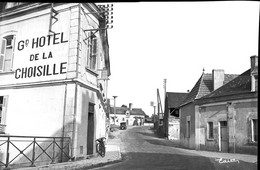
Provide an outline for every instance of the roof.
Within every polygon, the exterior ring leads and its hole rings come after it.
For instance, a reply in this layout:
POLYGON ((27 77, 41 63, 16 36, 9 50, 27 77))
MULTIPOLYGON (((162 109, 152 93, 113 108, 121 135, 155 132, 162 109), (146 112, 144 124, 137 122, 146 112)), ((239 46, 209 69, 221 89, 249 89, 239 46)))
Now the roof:
MULTIPOLYGON (((188 103, 200 98, 212 92, 213 90, 213 85, 212 74, 208 73, 202 73, 201 77, 199 79, 194 86, 190 92, 184 100, 181 105, 183 105, 188 104, 188 103)), ((233 79, 239 75, 233 74, 225 74, 224 79, 223 85, 229 82, 233 79)))
MULTIPOLYGON (((145 116, 146 115, 144 111, 140 108, 132 108, 134 109, 130 110, 130 115, 136 115, 143 116, 141 115, 145 116)), ((116 111, 115 110, 116 114, 118 114, 125 115, 127 110, 129 110, 128 108, 124 107, 115 107, 116 111)), ((110 114, 114 114, 114 107, 111 107, 111 111, 110 114)))
POLYGON ((251 92, 251 69, 249 69, 237 77, 211 93, 203 97, 204 98, 216 97, 223 96, 238 94, 244 93, 247 92, 251 92))
POLYGON ((181 93, 171 92, 167 92, 166 94, 168 103, 166 104, 168 104, 168 108, 177 108, 182 102, 186 97, 188 94, 189 93, 181 93))
POLYGON ((130 115, 138 115, 143 116, 141 115, 145 116, 145 112, 140 108, 132 108, 134 109, 130 110, 130 115))

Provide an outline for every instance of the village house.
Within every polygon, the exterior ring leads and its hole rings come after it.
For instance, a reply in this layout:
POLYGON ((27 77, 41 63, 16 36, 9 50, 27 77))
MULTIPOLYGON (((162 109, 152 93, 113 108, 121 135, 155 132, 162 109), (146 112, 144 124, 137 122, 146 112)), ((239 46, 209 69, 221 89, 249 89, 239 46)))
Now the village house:
POLYGON ((196 125, 195 129, 196 135, 196 149, 205 150, 236 153, 257 154, 258 134, 258 56, 251 56, 251 68, 234 79, 211 93, 199 99, 195 103, 195 109, 196 125))
MULTIPOLYGON (((8 143, 14 139, 13 136, 32 136, 28 139, 37 143, 38 138, 35 139, 31 137, 61 137, 61 147, 65 139, 69 139, 69 147, 66 153, 69 157, 74 159, 83 158, 96 153, 95 144, 95 140, 101 137, 105 137, 107 132, 107 118, 106 101, 108 77, 110 76, 110 66, 107 29, 107 15, 110 15, 108 7, 102 6, 98 6, 93 3, 37 3, 15 2, 7 2, 1 3, 0 20, 0 44, 1 48, 0 63, 0 168, 4 166, 10 166, 9 161, 20 151, 10 145, 9 150, 6 150, 8 143)), ((32 151, 28 148, 10 163, 15 164, 21 162, 23 154, 34 155, 34 152, 42 151, 38 148, 32 151)), ((30 162, 32 164, 37 163, 37 161, 49 163, 56 160, 60 152, 55 153, 55 160, 51 160, 46 156, 30 162)), ((20 146, 23 150, 26 145, 21 142, 15 145, 20 146)))
POLYGON ((144 111, 140 108, 134 108, 132 107, 132 103, 130 103, 128 108, 126 107, 111 107, 110 114, 110 124, 114 124, 119 126, 121 122, 126 122, 126 125, 131 125, 129 126, 138 125, 143 125, 145 120, 145 115, 146 115, 144 111))
POLYGON ((188 148, 195 149, 195 134, 198 133, 194 130, 197 125, 195 119, 195 104, 194 102, 198 99, 210 93, 228 82, 237 77, 237 75, 231 74, 226 74, 225 75, 224 70, 218 69, 212 69, 212 74, 210 73, 203 73, 187 96, 180 105, 179 107, 180 123, 180 146, 188 148))
POLYGON ((165 101, 164 118, 163 116, 164 121, 163 126, 163 136, 166 137, 171 140, 179 140, 180 121, 179 118, 179 106, 183 101, 186 97, 188 93, 167 92, 166 92, 165 101))

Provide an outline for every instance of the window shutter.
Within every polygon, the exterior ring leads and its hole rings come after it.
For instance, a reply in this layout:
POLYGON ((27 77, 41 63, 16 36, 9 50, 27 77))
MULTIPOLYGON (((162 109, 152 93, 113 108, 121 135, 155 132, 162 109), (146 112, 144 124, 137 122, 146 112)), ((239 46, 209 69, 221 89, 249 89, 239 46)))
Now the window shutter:
POLYGON ((11 64, 10 68, 12 71, 13 67, 14 55, 15 48, 15 44, 16 40, 15 42, 16 38, 14 35, 12 43, 12 53, 11 64))
POLYGON ((3 98, 2 111, 2 119, 1 117, 2 121, 1 119, 1 124, 5 125, 6 123, 6 116, 7 110, 8 96, 4 96, 3 98))
POLYGON ((6 46, 7 40, 3 38, 0 40, 0 48, 1 46, 0 55, 0 71, 3 71, 4 67, 4 60, 5 56, 6 46))

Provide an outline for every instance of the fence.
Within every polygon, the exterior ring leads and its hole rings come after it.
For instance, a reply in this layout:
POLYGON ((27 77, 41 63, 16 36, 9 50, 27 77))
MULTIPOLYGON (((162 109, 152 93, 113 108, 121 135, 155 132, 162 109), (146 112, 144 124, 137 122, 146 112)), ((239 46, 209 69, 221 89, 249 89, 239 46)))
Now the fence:
POLYGON ((20 136, 0 135, 0 169, 4 168, 5 169, 28 166, 36 166, 36 164, 41 164, 52 163, 63 162, 67 161, 71 158, 69 154, 70 138, 68 137, 54 137, 32 136, 20 136))

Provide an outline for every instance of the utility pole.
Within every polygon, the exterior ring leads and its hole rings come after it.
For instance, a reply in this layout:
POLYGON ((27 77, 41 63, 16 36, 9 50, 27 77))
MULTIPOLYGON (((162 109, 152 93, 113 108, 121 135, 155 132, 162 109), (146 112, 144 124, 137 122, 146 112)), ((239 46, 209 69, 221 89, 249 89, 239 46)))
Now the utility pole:
POLYGON ((165 106, 166 92, 166 85, 167 79, 164 79, 163 84, 164 90, 164 94, 163 107, 164 107, 163 109, 165 112, 165 106))
POLYGON ((153 100, 152 102, 151 100, 150 105, 151 106, 154 108, 153 121, 155 124, 155 116, 156 112, 155 109, 156 107, 153 100))
POLYGON ((116 113, 116 107, 115 109, 116 103, 116 98, 119 96, 113 96, 114 100, 114 123, 115 125, 116 113))
POLYGON ((154 123, 155 121, 156 109, 156 105, 152 106, 154 107, 154 123))

